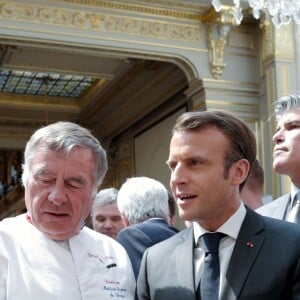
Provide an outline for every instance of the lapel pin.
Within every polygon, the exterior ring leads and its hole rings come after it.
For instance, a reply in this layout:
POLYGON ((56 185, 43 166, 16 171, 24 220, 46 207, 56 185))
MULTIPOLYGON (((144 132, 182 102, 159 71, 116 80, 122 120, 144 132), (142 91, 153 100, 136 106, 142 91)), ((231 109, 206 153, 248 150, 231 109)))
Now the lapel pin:
POLYGON ((254 244, 250 242, 247 242, 246 245, 247 247, 252 248, 254 247, 254 244))

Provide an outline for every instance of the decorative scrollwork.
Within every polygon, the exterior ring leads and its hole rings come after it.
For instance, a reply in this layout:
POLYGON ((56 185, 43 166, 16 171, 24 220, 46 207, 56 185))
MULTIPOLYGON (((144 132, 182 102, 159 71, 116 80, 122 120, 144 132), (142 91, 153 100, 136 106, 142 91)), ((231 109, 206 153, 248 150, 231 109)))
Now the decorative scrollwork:
POLYGON ((54 8, 55 7, 44 7, 39 5, 29 4, 22 4, 15 2, 0 2, 0 19, 7 19, 15 21, 25 21, 34 23, 60 25, 98 31, 122 33, 139 36, 162 39, 172 39, 191 42, 192 43, 198 43, 201 38, 200 26, 197 22, 191 23, 176 23, 153 20, 140 19, 134 16, 130 17, 117 14, 93 13, 89 11, 83 11, 54 8))

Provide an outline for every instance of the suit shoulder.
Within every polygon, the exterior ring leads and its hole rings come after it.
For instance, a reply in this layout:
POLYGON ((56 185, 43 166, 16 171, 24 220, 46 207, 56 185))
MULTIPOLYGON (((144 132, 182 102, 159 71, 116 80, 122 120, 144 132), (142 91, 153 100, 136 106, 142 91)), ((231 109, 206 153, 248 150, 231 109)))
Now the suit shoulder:
POLYGON ((125 239, 126 241, 129 237, 134 238, 140 238, 145 235, 144 232, 143 227, 139 224, 135 224, 121 229, 117 235, 117 236, 116 240, 119 242, 125 239))
POLYGON ((288 202, 289 200, 289 194, 286 194, 282 196, 262 206, 255 210, 258 213, 265 216, 272 216, 272 212, 276 209, 280 208, 283 209, 288 202))
POLYGON ((246 229, 250 232, 276 240, 281 241, 288 237, 288 236, 293 238, 295 237, 300 241, 300 226, 297 224, 291 223, 283 220, 261 215, 254 211, 248 209, 245 221, 246 229))
POLYGON ((190 234, 191 235, 193 236, 193 232, 192 228, 188 228, 186 229, 185 229, 176 233, 167 239, 160 242, 154 245, 149 248, 150 252, 154 252, 159 254, 161 250, 166 251, 172 251, 174 248, 175 247, 185 241, 185 240, 190 238, 190 234))
POLYGON ((298 224, 290 223, 290 222, 266 216, 260 216, 263 218, 265 226, 265 230, 279 234, 284 232, 284 237, 287 237, 288 235, 296 237, 299 239, 300 235, 300 227, 298 224))
POLYGON ((263 211, 265 208, 277 206, 279 203, 283 203, 288 201, 289 199, 289 194, 286 194, 282 196, 273 200, 270 202, 256 209, 257 212, 263 211))

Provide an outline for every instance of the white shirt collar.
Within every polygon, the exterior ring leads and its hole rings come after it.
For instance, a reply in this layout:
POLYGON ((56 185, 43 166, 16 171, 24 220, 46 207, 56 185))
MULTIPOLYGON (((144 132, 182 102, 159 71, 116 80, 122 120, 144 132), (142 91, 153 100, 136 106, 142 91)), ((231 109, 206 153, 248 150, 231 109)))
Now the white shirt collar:
POLYGON ((294 200, 295 196, 299 191, 300 193, 300 189, 292 183, 291 186, 291 204, 293 205, 294 200))
MULTIPOLYGON (((242 201, 239 207, 231 217, 216 230, 216 232, 221 232, 233 238, 233 239, 237 239, 237 237, 239 233, 240 228, 243 222, 246 215, 246 209, 242 201)), ((199 238, 199 237, 208 231, 202 227, 196 222, 193 222, 195 244, 196 246, 199 238)))

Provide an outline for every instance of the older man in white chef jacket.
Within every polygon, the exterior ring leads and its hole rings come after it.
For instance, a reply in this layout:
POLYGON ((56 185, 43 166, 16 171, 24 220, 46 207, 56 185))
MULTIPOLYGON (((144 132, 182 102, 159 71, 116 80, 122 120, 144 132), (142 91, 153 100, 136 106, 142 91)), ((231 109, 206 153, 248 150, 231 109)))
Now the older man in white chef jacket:
POLYGON ((37 130, 32 136, 26 145, 22 178, 25 189, 25 200, 27 213, 13 218, 7 218, 0 222, 0 300, 85 300, 134 299, 135 281, 130 261, 124 249, 115 240, 94 231, 84 226, 84 220, 89 214, 93 200, 107 170, 106 154, 99 142, 87 129, 70 122, 57 122, 37 130))

